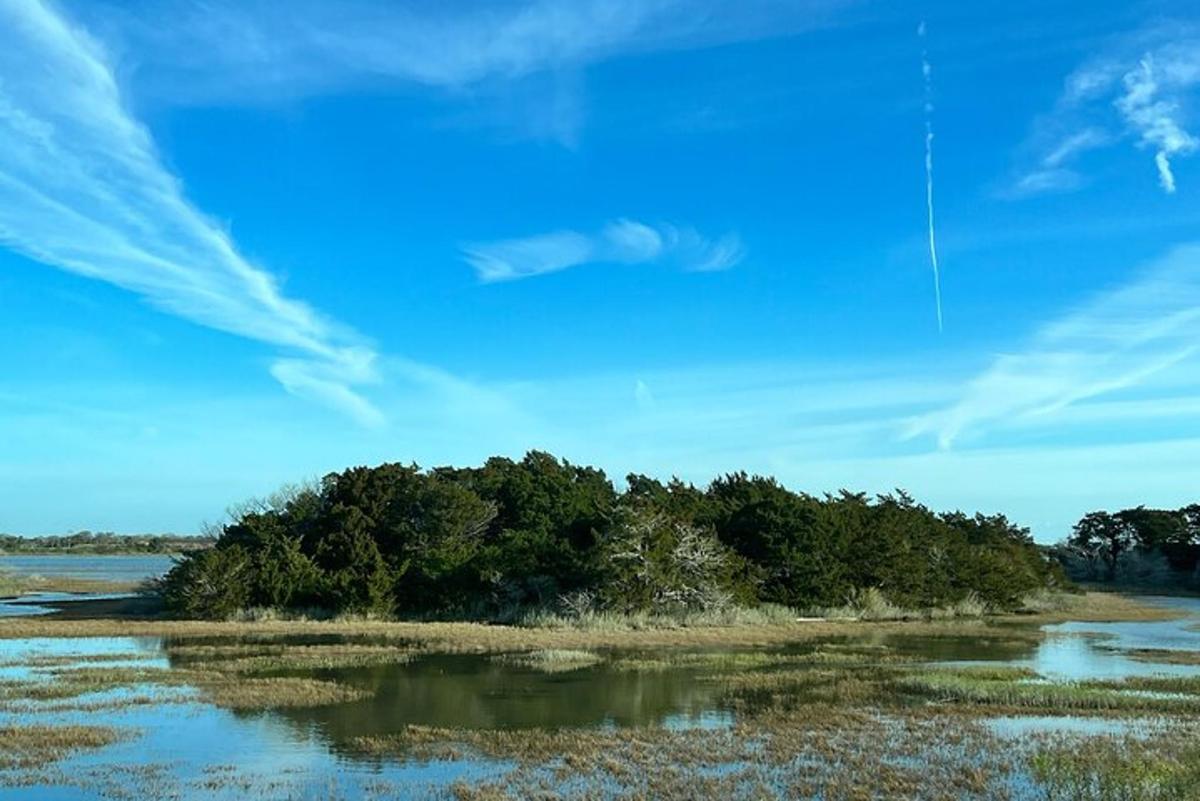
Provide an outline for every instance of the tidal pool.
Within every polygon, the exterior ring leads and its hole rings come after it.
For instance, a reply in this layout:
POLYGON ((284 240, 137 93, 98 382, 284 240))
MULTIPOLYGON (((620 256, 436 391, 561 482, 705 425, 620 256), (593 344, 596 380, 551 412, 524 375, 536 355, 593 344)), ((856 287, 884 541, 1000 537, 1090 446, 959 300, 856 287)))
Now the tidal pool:
MULTIPOLYGON (((516 768, 512 761, 463 750, 438 756, 365 754, 355 744, 361 738, 384 737, 409 728, 524 732, 640 730, 649 727, 702 733, 698 740, 735 737, 740 711, 711 677, 721 660, 706 662, 701 650, 650 669, 629 667, 663 652, 607 652, 596 663, 552 672, 489 654, 417 654, 404 663, 300 670, 285 667, 269 674, 333 681, 363 691, 359 700, 314 707, 237 711, 217 707, 191 688, 150 683, 86 693, 70 699, 0 704, 0 726, 115 726, 124 736, 117 743, 78 753, 35 771, 0 771, 0 799, 97 799, 127 797, 221 799, 246 797, 312 799, 463 797, 461 787, 500 780, 516 768)), ((1200 665, 1152 663, 1129 657, 1127 649, 1200 650, 1200 602, 1193 599, 1155 599, 1189 615, 1178 620, 1143 623, 1069 623, 1046 627, 1045 639, 1006 637, 999 627, 994 638, 879 636, 866 629, 864 635, 745 655, 771 658, 842 648, 912 657, 929 666, 1017 666, 1050 680, 1200 675, 1200 665)), ((156 671, 185 671, 190 664, 176 655, 177 645, 161 637, 0 640, 0 686, 51 681, 62 666, 127 667, 156 671)), ((1168 725, 1152 716, 1114 721, 1083 717, 1012 714, 983 721, 985 731, 1012 743, 1037 735, 1085 737, 1152 733, 1168 725)), ((1030 782, 1015 782, 1016 798, 1037 798, 1030 782)), ((552 774, 538 781, 570 781, 569 775, 552 774)), ((936 748, 942 754, 960 747, 948 741, 936 748)), ((912 736, 897 723, 896 742, 912 736)), ((717 762, 704 770, 733 770, 717 762)), ((905 753, 900 761, 926 758, 905 753)), ((738 672, 736 657, 726 670, 738 672)))

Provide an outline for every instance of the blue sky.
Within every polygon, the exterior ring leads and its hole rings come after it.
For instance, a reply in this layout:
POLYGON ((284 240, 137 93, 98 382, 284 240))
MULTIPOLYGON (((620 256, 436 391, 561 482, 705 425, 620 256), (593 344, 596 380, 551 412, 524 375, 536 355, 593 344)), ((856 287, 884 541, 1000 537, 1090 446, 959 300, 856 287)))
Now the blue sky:
POLYGON ((467 464, 536 447, 610 470, 702 481, 734 468, 769 473, 805 491, 907 489, 936 508, 1003 511, 1051 541, 1091 508, 1195 502, 1200 476, 1200 14, 1187 2, 1053 2, 889 4, 838 0, 607 0, 420 3, 141 0, 0 0, 0 338, 0 530, 42 534, 78 528, 191 532, 239 499, 355 463, 467 464), (939 261, 944 328, 938 331, 930 231, 939 261))

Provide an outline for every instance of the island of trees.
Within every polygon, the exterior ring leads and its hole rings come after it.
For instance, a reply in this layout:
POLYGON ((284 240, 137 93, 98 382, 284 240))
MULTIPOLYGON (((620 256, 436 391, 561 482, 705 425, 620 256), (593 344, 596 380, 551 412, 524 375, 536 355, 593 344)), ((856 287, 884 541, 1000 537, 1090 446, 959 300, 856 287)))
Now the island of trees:
POLYGON ((905 608, 932 609, 968 603, 997 610, 1016 608, 1028 593, 1065 584, 1060 566, 1033 543, 1028 532, 1000 515, 936 513, 902 492, 872 498, 849 492, 819 497, 791 491, 772 478, 736 473, 719 477, 706 487, 630 474, 622 491, 600 469, 576 465, 535 450, 519 460, 497 457, 476 468, 424 468, 396 463, 349 469, 241 508, 221 530, 213 548, 186 554, 162 582, 162 595, 175 614, 220 619, 250 608, 423 617, 512 620, 535 609, 557 613, 676 614, 775 605, 804 610, 837 606, 867 591, 905 608))

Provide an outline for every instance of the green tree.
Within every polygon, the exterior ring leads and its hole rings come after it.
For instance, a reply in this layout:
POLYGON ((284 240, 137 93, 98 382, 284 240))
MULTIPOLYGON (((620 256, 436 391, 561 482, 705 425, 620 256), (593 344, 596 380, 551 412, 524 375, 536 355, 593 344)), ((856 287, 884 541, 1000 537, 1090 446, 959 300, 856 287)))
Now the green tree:
POLYGON ((1130 525, 1119 517, 1104 511, 1097 511, 1085 515, 1074 527, 1069 544, 1101 560, 1107 567, 1109 581, 1115 578, 1118 561, 1135 543, 1134 531, 1130 525))
POLYGON ((750 565, 754 580, 760 585, 760 600, 804 607, 835 602, 848 590, 845 556, 849 532, 834 515, 826 514, 820 501, 809 496, 792 493, 773 479, 737 473, 715 480, 710 488, 712 522, 721 541, 730 547, 750 565))
POLYGON ((183 617, 214 619, 226 619, 246 608, 249 602, 252 583, 252 558, 241 546, 232 545, 189 553, 181 558, 163 580, 161 590, 167 609, 183 617))
POLYGON ((1165 546, 1185 544, 1189 542, 1191 535, 1185 510, 1148 509, 1144 505, 1135 508, 1122 510, 1114 515, 1117 521, 1129 529, 1137 547, 1147 550, 1161 549, 1165 546))
POLYGON ((348 612, 387 615, 394 610, 394 575, 371 535, 370 520, 356 507, 336 507, 331 515, 337 522, 335 528, 328 534, 322 537, 316 547, 313 560, 322 572, 319 595, 325 605, 331 609, 348 612))

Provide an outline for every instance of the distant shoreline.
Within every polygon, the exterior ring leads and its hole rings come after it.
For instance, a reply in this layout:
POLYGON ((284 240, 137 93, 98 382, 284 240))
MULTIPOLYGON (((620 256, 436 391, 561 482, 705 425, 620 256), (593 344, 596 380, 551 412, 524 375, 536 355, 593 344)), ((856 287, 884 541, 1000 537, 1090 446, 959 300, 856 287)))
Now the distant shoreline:
POLYGON ((31 550, 0 550, 0 558, 14 556, 180 556, 194 550, 201 550, 209 545, 171 550, 139 550, 127 549, 107 550, 67 548, 57 549, 50 548, 31 550))
POLYGON ((21 536, 0 534, 0 557, 27 556, 56 556, 65 555, 88 556, 178 556, 212 547, 215 538, 196 535, 121 535, 105 533, 79 532, 74 534, 49 536, 21 536))

